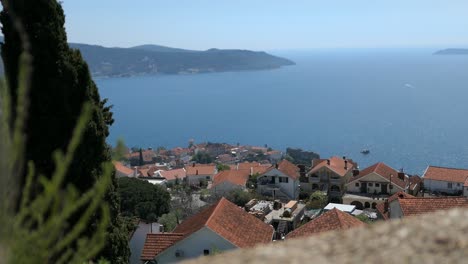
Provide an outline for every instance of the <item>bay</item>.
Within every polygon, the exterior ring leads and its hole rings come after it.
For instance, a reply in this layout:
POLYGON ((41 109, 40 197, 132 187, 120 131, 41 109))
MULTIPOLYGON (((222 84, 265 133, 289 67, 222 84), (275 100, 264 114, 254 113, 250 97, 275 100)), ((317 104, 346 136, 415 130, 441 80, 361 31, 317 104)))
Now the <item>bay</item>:
POLYGON ((163 146, 167 147, 186 146, 192 137, 197 142, 208 141, 270 146, 284 151, 286 147, 297 147, 318 152, 323 158, 333 155, 346 156, 357 161, 362 169, 380 160, 397 169, 404 168, 406 172, 422 174, 428 165, 468 168, 468 56, 433 56, 434 49, 327 49, 319 50, 274 52, 274 54, 296 61, 296 65, 273 70, 217 73, 190 75, 140 76, 125 78, 96 78, 102 98, 108 98, 113 107, 115 121, 108 140, 111 145, 122 137, 129 146, 154 147, 163 146), (363 155, 359 152, 365 148, 370 150, 370 155, 363 155))

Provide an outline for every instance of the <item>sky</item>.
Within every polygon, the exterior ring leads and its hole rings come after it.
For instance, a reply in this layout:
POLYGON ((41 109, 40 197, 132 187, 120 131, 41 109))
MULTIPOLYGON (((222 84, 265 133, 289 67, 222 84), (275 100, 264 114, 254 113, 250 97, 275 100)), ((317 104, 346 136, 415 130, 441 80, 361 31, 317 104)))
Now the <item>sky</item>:
POLYGON ((129 47, 142 44, 156 44, 181 48, 201 50, 212 48, 234 48, 258 50, 279 50, 325 48, 372 48, 417 47, 468 47, 468 0, 281 0, 125 0, 63 0, 69 42, 103 45, 107 47, 129 47))

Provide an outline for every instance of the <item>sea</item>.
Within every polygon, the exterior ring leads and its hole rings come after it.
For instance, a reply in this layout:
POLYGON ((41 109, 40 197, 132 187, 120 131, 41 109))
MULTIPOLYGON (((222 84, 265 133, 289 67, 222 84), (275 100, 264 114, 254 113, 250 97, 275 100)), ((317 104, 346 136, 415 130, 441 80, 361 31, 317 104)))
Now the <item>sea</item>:
POLYGON ((190 138, 197 142, 223 142, 234 144, 267 146, 284 151, 288 147, 300 148, 319 153, 321 157, 345 156, 358 162, 360 169, 381 161, 397 169, 404 169, 406 173, 422 174, 428 165, 468 168, 468 56, 458 55, 433 55, 435 49, 327 49, 284 51, 274 51, 273 54, 293 60, 297 64, 272 70, 231 72, 184 75, 162 75, 96 79, 102 97, 109 99, 115 118, 108 141, 112 145, 121 137, 129 147, 166 147, 187 146, 190 138), (360 152, 367 148, 371 153, 365 155, 360 152))

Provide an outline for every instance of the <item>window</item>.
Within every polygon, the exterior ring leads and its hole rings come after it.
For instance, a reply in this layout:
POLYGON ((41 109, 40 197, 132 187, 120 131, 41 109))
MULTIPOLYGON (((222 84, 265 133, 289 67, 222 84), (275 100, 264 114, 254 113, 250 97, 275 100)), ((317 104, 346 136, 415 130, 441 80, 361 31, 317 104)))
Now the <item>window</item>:
POLYGON ((359 183, 355 183, 355 186, 358 187, 359 187, 359 183))
POLYGON ((450 181, 447 185, 448 188, 451 189, 452 189, 452 184, 450 181))
POLYGON ((368 184, 371 188, 373 185, 373 183, 368 183, 368 184))
POLYGON ((206 176, 206 179, 209 180, 210 178, 210 176, 206 176))
POLYGON ((381 184, 377 183, 376 182, 375 187, 380 187, 380 185, 381 184))
POLYGON ((389 189, 393 189, 393 185, 389 185, 389 189))
POLYGON ((208 249, 204 249, 203 253, 205 257, 206 256, 210 254, 210 252, 208 249))
POLYGON ((460 183, 457 183, 457 187, 460 187, 460 183))
POLYGON ((288 183, 288 177, 279 177, 279 182, 282 183, 288 183))

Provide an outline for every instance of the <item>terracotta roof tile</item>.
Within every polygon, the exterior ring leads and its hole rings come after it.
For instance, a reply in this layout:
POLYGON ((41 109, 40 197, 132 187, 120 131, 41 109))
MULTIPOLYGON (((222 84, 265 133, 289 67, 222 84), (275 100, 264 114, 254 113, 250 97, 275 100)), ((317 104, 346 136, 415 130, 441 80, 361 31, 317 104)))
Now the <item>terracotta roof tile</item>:
POLYGON ((424 214, 441 210, 445 210, 450 209, 456 207, 468 207, 468 197, 434 197, 436 198, 428 197, 415 197, 413 198, 398 198, 399 203, 404 216, 411 216, 424 214))
POLYGON ((390 167, 384 163, 383 162, 379 162, 361 171, 360 171, 359 175, 351 178, 350 181, 351 182, 366 176, 371 173, 376 173, 389 181, 390 181, 390 176, 392 184, 395 184, 405 190, 406 186, 406 185, 405 181, 398 178, 398 171, 390 167), (393 176, 392 178, 391 176, 392 174, 393 176))
POLYGON ((428 166, 423 176, 423 179, 428 179, 442 181, 452 182, 465 183, 468 177, 468 169, 463 169, 449 168, 432 166, 428 166))
POLYGON ((250 172, 249 170, 225 170, 227 171, 222 171, 215 175, 214 178, 212 187, 214 187, 223 182, 229 182, 235 185, 245 186, 249 178, 250 172))
MULTIPOLYGON (((399 198, 414 198, 414 196, 406 193, 402 191, 401 191, 394 194, 387 199, 388 203, 389 203, 399 198)), ((385 203, 378 203, 376 207, 377 210, 380 214, 384 220, 390 219, 389 218, 389 211, 385 211, 385 203)))
POLYGON ((184 234, 172 233, 160 233, 158 234, 147 234, 143 249, 141 255, 140 259, 144 261, 148 261, 154 259, 154 257, 180 240, 184 237, 184 234))
MULTIPOLYGON (((278 168, 277 169, 286 175, 293 179, 299 179, 300 175, 299 169, 297 166, 285 159, 284 159, 279 163, 277 164, 278 168)), ((272 166, 263 172, 264 173, 276 168, 276 165, 272 165, 272 166)))
POLYGON ((332 157, 328 160, 330 160, 330 165, 328 165, 328 161, 325 159, 326 160, 319 159, 321 160, 315 160, 316 165, 309 171, 309 174, 312 174, 324 167, 326 167, 333 171, 342 177, 344 176, 350 171, 354 168, 354 163, 350 160, 346 160, 348 161, 347 165, 347 169, 345 169, 345 161, 343 158, 337 157, 332 157))
POLYGON ((167 180, 183 179, 186 178, 186 172, 184 168, 180 168, 182 169, 176 169, 165 171, 160 171, 160 174, 167 180))
POLYGON ((124 174, 129 175, 133 174, 134 172, 134 170, 128 167, 127 167, 120 162, 115 161, 113 162, 115 170, 118 171, 124 174))
POLYGON ((211 175, 215 174, 216 166, 214 165, 210 165, 196 164, 195 166, 191 165, 185 166, 187 178, 188 177, 198 175, 211 175))
POLYGON ((323 232, 335 230, 343 230, 356 227, 361 227, 366 225, 365 223, 354 217, 335 208, 331 210, 324 213, 318 217, 298 228, 293 231, 286 236, 287 239, 314 235, 323 232))
POLYGON ((174 232, 179 233, 183 233, 188 235, 197 231, 205 226, 209 228, 235 245, 242 248, 249 247, 259 243, 266 243, 271 241, 274 232, 273 228, 255 217, 249 214, 234 204, 230 202, 225 198, 221 198, 217 203, 203 210, 199 213, 186 220, 176 227, 174 232))

